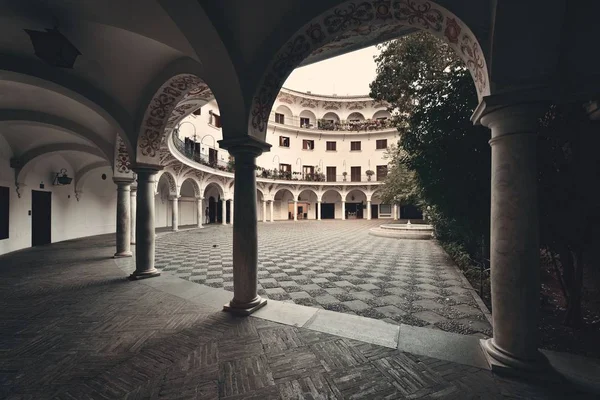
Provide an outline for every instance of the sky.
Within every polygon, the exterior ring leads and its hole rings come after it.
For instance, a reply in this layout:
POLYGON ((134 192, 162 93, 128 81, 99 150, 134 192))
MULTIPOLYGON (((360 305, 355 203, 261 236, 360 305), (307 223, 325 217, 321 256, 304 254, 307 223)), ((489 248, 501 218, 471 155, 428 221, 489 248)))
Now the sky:
POLYGON ((336 95, 364 95, 369 93, 369 85, 376 77, 376 65, 372 56, 380 54, 375 45, 366 48, 296 69, 292 73, 283 85, 286 88, 304 92, 309 91, 316 94, 336 95))

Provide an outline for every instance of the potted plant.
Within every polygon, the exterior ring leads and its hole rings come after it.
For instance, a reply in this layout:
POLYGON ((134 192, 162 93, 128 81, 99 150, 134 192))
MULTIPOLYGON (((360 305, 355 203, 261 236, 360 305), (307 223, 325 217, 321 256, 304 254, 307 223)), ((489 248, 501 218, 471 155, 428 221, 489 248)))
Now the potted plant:
POLYGON ((367 176, 369 182, 370 180, 371 182, 371 178, 374 174, 374 171, 372 170, 369 170, 365 171, 365 172, 367 176))
POLYGON ((342 173, 343 177, 343 181, 346 181, 347 180, 346 176, 347 178, 347 172, 345 171, 342 173))

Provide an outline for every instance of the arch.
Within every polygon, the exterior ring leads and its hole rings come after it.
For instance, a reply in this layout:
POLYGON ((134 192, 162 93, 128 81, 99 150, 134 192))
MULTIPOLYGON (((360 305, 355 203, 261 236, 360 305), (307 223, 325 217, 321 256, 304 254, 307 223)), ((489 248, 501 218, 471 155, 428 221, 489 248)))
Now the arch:
POLYGON ((305 188, 301 190, 300 190, 298 194, 297 199, 299 200, 301 196, 304 192, 310 192, 318 202, 319 196, 317 192, 317 191, 311 188, 305 188))
POLYGON ((262 82, 258 87, 253 98, 248 128, 251 135, 261 138, 265 137, 268 113, 287 76, 305 59, 316 50, 333 41, 344 33, 366 27, 387 25, 391 28, 403 26, 427 31, 444 40, 454 49, 470 71, 476 86, 479 99, 490 94, 489 78, 486 60, 476 37, 466 24, 447 9, 429 0, 404 0, 398 1, 374 0, 361 1, 355 0, 349 0, 329 9, 303 26, 284 44, 273 58, 263 75, 262 82))
POLYGON ((166 181, 170 196, 175 196, 179 195, 175 177, 172 172, 168 170, 164 170, 158 173, 157 180, 157 192, 161 182, 165 182, 166 181))
POLYGON ((135 157, 135 162, 153 165, 160 165, 159 154, 160 146, 166 133, 175 126, 177 122, 184 118, 198 108, 201 102, 205 103, 214 97, 209 87, 200 77, 203 73, 201 65, 195 61, 188 58, 181 58, 171 63, 160 73, 155 77, 145 92, 142 103, 138 108, 136 123, 137 130, 135 157))
POLYGON ((259 202, 266 199, 265 195, 262 189, 258 187, 257 188, 257 201, 259 202))
POLYGON ((281 114, 283 114, 285 118, 284 122, 288 123, 289 125, 288 121, 290 122, 290 124, 293 116, 293 114, 290 108, 284 105, 280 105, 276 108, 275 112, 281 114))
POLYGON ((212 180, 207 182, 204 188, 203 198, 204 197, 210 197, 206 195, 211 189, 212 188, 216 190, 218 194, 221 198, 225 198, 224 197, 225 190, 221 183, 217 181, 212 180))
POLYGON ((98 161, 100 162, 95 162, 88 165, 80 169, 75 175, 74 182, 75 180, 75 192, 80 192, 83 190, 83 186, 87 178, 91 172, 97 169, 109 166, 111 164, 107 161, 98 161))
POLYGON ((328 112, 324 114, 321 119, 330 120, 332 120, 338 122, 340 121, 340 117, 336 113, 332 112, 328 112))
POLYGON ((335 202, 339 201, 341 202, 343 198, 342 194, 338 189, 334 188, 329 188, 331 189, 327 189, 322 192, 319 198, 319 200, 323 201, 327 194, 329 194, 329 196, 333 195, 334 198, 335 196, 335 202))
POLYGON ((372 119, 385 118, 389 119, 390 117, 391 119, 391 114, 389 111, 385 110, 378 110, 373 114, 372 119))
POLYGON ((300 118, 308 118, 309 120, 309 124, 313 126, 316 126, 317 120, 316 116, 312 111, 308 110, 302 110, 299 115, 300 118))
POLYGON ((273 199, 276 200, 282 200, 286 192, 289 193, 292 199, 297 199, 297 197, 292 190, 292 189, 286 187, 283 187, 276 189, 273 195, 273 199), (277 197, 280 193, 281 195, 278 199, 277 197))
POLYGON ((203 196, 201 196, 200 186, 198 182, 193 178, 192 177, 188 177, 183 180, 180 188, 179 189, 179 194, 181 194, 182 190, 183 190, 185 185, 188 184, 192 187, 193 193, 195 198, 199 198, 203 196))
POLYGON ((365 202, 368 198, 368 197, 367 193, 363 190, 358 188, 351 188, 346 194, 344 198, 346 202, 347 201, 356 201, 361 200, 364 196, 364 200, 365 202), (362 197, 358 198, 355 197, 355 200, 351 200, 352 195, 355 195, 355 193, 358 194, 358 192, 361 196, 362 197))
POLYGON ((73 143, 60 143, 37 147, 30 150, 21 155, 18 159, 13 159, 12 163, 17 166, 15 173, 15 178, 17 183, 21 183, 25 182, 25 178, 33 166, 35 160, 56 153, 66 151, 73 151, 87 153, 105 160, 104 154, 96 147, 73 143))
POLYGON ((110 160, 113 154, 112 145, 94 131, 73 121, 57 116, 48 114, 40 111, 7 109, 0 110, 0 121, 11 121, 28 122, 43 126, 50 126, 66 132, 73 135, 89 141, 100 149, 104 153, 104 157, 110 160))
POLYGON ((348 115, 347 120, 349 121, 353 120, 364 121, 365 119, 364 115, 362 113, 358 112, 352 112, 352 113, 348 115))

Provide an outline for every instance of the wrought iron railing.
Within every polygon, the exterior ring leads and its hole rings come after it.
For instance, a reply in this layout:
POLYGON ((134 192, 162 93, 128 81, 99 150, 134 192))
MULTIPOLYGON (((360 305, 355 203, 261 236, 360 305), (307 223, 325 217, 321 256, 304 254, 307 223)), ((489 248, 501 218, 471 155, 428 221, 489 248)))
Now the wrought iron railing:
POLYGON ((275 116, 276 112, 271 112, 269 119, 269 123, 276 123, 288 126, 292 126, 307 129, 313 129, 329 131, 348 131, 350 132, 382 130, 393 128, 394 125, 390 118, 384 119, 369 119, 361 121, 348 121, 344 120, 340 121, 333 121, 325 119, 312 120, 306 123, 304 118, 296 116, 283 116, 283 122, 275 116))
MULTIPOLYGON (((285 171, 277 169, 270 169, 256 166, 256 176, 261 178, 277 180, 302 181, 311 182, 377 182, 376 176, 372 174, 364 174, 351 176, 350 174, 343 175, 331 175, 327 176, 318 170, 313 173, 306 173, 285 171)), ((235 164, 233 160, 227 162, 220 160, 210 160, 208 154, 204 154, 200 151, 195 151, 199 149, 198 143, 191 140, 183 141, 177 135, 173 135, 173 142, 179 153, 191 160, 214 169, 227 172, 234 172, 235 168, 235 164)))

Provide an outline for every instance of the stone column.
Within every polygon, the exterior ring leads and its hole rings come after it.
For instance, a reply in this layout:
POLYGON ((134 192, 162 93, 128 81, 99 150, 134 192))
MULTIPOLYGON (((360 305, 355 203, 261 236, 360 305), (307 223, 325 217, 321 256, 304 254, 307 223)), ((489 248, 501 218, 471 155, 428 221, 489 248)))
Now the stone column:
POLYGON ((271 146, 266 143, 248 136, 246 137, 219 141, 220 146, 227 149, 235 158, 234 202, 237 203, 234 209, 236 222, 233 227, 233 258, 234 296, 232 300, 224 306, 224 310, 246 315, 250 314, 266 304, 266 299, 262 299, 257 293, 257 264, 258 258, 257 211, 255 206, 257 197, 255 164, 257 157, 271 146), (248 204, 252 204, 252 207, 243 207, 248 204))
POLYGON ((297 221, 298 220, 297 215, 297 201, 298 200, 294 199, 294 204, 293 213, 294 221, 297 221))
POLYGON ((341 206, 342 210, 342 220, 345 220, 346 219, 345 212, 345 200, 342 200, 341 206))
POLYGON ((393 220, 398 220, 398 208, 397 204, 394 204, 393 207, 393 211, 392 209, 393 215, 393 220))
POLYGON ((372 219, 371 204, 371 200, 368 200, 367 203, 367 220, 371 220, 372 219))
POLYGON ((203 228, 204 214, 203 199, 202 197, 198 197, 197 199, 196 197, 197 213, 197 227, 199 228, 203 228))
POLYGON ((179 209, 178 204, 178 200, 180 196, 174 195, 176 196, 171 196, 170 199, 172 203, 172 229, 173 233, 178 231, 179 209))
POLYGON ((222 225, 226 225, 226 219, 227 203, 225 199, 221 199, 222 203, 222 225))
POLYGON ((230 224, 233 225, 234 223, 234 200, 233 198, 229 200, 230 208, 230 224))
POLYGON ((262 202, 262 217, 263 223, 266 223, 267 221, 266 202, 264 199, 262 202))
POLYGON ((160 272, 154 267, 155 247, 155 204, 154 199, 156 174, 161 167, 148 168, 138 167, 133 170, 137 175, 137 180, 138 184, 137 189, 136 228, 136 246, 135 250, 136 260, 136 271, 130 275, 130 279, 137 279, 148 278, 160 275, 160 272))
POLYGON ((137 186, 132 185, 130 195, 130 218, 131 222, 130 235, 130 243, 135 246, 136 243, 135 239, 136 225, 136 219, 137 197, 137 186))
POLYGON ((321 200, 318 200, 317 205, 317 219, 320 220, 321 220, 321 204, 322 204, 321 200))
POLYGON ((274 200, 271 200, 270 203, 270 222, 274 222, 274 200))
POLYGON ((538 350, 538 330, 540 283, 536 151, 537 118, 543 113, 544 107, 538 104, 526 104, 483 110, 480 122, 491 129, 492 137, 490 141, 492 154, 491 189, 491 232, 490 247, 493 338, 485 341, 483 345, 493 370, 509 371, 514 370, 536 371, 546 367, 547 361, 538 350))
POLYGON ((133 181, 132 179, 121 179, 113 178, 113 180, 117 185, 116 235, 116 252, 114 255, 115 258, 122 257, 132 257, 131 246, 131 222, 130 218, 131 206, 131 199, 130 188, 133 181))

